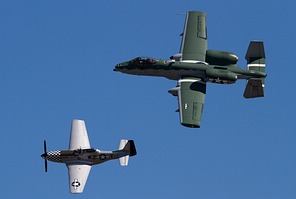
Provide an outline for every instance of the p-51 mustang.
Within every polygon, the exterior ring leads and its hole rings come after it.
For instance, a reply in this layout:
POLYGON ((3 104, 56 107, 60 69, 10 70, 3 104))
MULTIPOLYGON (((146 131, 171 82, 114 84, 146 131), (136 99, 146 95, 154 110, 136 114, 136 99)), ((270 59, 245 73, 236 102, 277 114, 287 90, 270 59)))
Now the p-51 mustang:
POLYGON ((230 84, 234 83, 239 79, 245 79, 247 82, 244 94, 245 98, 264 97, 264 80, 266 76, 265 69, 266 60, 263 42, 259 41, 251 41, 245 57, 247 61, 247 70, 239 68, 236 64, 239 58, 236 55, 230 52, 211 50, 207 50, 207 39, 206 16, 205 12, 195 11, 187 12, 185 23, 181 46, 180 53, 170 57, 171 60, 165 60, 141 57, 136 58, 126 62, 120 63, 116 65, 114 71, 118 71, 123 73, 136 75, 155 76, 165 77, 172 80, 178 80, 178 86, 168 91, 174 96, 178 96, 179 105, 179 109, 181 124, 187 127, 199 128, 205 100, 206 90, 206 83, 209 82, 223 84, 230 84))
POLYGON ((123 166, 127 166, 128 164, 129 156, 136 156, 136 149, 133 140, 121 140, 120 142, 119 149, 115 151, 104 151, 90 147, 90 144, 84 120, 73 120, 72 123, 71 133, 70 137, 69 150, 60 150, 47 152, 46 147, 46 141, 44 141, 44 153, 40 156, 45 159, 45 170, 47 173, 47 160, 60 163, 65 163, 68 169, 69 181, 69 185, 70 193, 82 193, 92 166, 98 164, 114 159, 119 159, 120 165, 123 166))

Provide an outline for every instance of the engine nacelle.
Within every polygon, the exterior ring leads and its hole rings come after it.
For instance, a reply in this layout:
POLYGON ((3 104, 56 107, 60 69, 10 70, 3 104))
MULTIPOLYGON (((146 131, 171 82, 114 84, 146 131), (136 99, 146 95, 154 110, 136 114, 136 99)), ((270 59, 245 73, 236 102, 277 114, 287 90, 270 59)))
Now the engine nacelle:
POLYGON ((180 53, 173 55, 169 58, 176 61, 180 61, 182 57, 182 54, 180 53))
POLYGON ((206 70, 206 75, 209 82, 225 84, 230 84, 235 83, 235 82, 237 79, 237 75, 234 73, 228 70, 223 69, 211 68, 206 70))
POLYGON ((211 50, 207 50, 206 53, 206 62, 211 65, 223 65, 221 66, 236 64, 238 60, 238 57, 234 54, 230 52, 222 51, 211 50))

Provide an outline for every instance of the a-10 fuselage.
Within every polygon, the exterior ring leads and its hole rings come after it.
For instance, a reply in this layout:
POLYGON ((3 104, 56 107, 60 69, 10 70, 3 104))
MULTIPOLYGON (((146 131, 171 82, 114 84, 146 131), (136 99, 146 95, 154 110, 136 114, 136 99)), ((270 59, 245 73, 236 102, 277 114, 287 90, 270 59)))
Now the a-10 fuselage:
POLYGON ((102 151, 97 149, 91 148, 93 149, 87 149, 67 150, 60 150, 52 151, 42 154, 42 157, 47 159, 47 160, 59 163, 75 163, 77 162, 92 165, 99 164, 108 161, 108 160, 117 159, 124 156, 128 155, 128 154, 122 151, 102 151))
POLYGON ((191 61, 186 61, 164 60, 158 59, 137 57, 137 58, 131 60, 126 62, 120 63, 116 65, 114 71, 117 71, 128 74, 148 76, 158 76, 165 77, 172 80, 178 80, 184 77, 195 77, 199 78, 203 81, 216 83, 227 84, 235 83, 236 79, 262 78, 266 77, 266 74, 263 72, 252 70, 245 70, 240 68, 235 64, 222 66, 220 65, 211 65, 205 62, 191 61))

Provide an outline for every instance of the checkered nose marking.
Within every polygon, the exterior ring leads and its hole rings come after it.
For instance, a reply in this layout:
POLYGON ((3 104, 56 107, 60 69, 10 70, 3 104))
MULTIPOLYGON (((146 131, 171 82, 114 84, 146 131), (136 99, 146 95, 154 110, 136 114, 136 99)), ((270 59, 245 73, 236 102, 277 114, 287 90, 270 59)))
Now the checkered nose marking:
POLYGON ((61 162, 61 151, 57 150, 58 151, 51 151, 47 153, 47 155, 46 159, 50 161, 57 162, 61 162))

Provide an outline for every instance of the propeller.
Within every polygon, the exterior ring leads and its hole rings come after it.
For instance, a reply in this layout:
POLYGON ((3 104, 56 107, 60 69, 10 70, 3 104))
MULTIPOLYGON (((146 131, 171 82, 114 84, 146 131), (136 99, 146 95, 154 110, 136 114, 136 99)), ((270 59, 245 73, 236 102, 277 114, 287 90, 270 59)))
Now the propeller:
POLYGON ((46 140, 44 140, 44 152, 41 156, 43 159, 44 157, 45 163, 45 172, 47 172, 47 153, 46 140))

